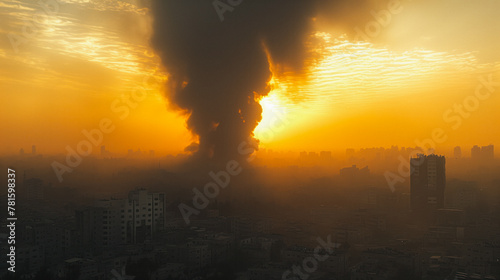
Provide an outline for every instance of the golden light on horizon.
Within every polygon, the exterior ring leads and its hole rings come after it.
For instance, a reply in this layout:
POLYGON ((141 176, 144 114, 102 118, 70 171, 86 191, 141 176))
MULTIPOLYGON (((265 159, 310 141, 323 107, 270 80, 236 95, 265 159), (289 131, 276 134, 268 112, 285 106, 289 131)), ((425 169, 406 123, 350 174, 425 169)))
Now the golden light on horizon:
MULTIPOLYGON (((461 92, 465 89, 472 90, 476 83, 475 77, 482 71, 498 72, 498 66, 479 63, 474 53, 453 51, 449 52, 435 51, 418 48, 411 50, 399 51, 365 42, 352 42, 345 36, 334 38, 328 32, 317 32, 316 36, 324 42, 319 62, 311 66, 303 78, 292 75, 273 76, 272 80, 273 90, 260 101, 263 111, 263 119, 254 132, 263 147, 281 148, 286 147, 292 149, 294 145, 307 146, 313 136, 303 137, 308 135, 321 133, 333 137, 339 131, 345 132, 346 128, 345 122, 372 113, 375 106, 389 110, 369 119, 387 120, 386 116, 403 113, 402 109, 394 107, 394 102, 401 104, 412 103, 416 106, 409 111, 418 111, 416 107, 425 104, 425 100, 433 99, 435 104, 429 106, 429 112, 436 110, 435 115, 420 116, 426 122, 441 121, 442 112, 433 107, 457 92, 461 92), (280 115, 288 121, 280 127, 280 131, 273 131, 271 123, 281 121, 280 115), (294 143, 283 146, 283 142, 294 143)), ((350 137, 362 138, 366 130, 361 132, 350 131, 350 137)), ((349 145, 343 141, 339 141, 337 145, 349 145)), ((316 142, 324 142, 320 145, 326 149, 327 144, 323 141, 316 142)), ((389 137, 386 141, 396 141, 389 137)), ((408 134, 409 127, 403 130, 408 134)))
MULTIPOLYGON (((153 51, 149 41, 152 33, 152 19, 147 10, 129 3, 108 1, 64 0, 65 11, 46 17, 33 37, 15 51, 7 38, 7 32, 22 34, 23 25, 38 9, 36 4, 18 0, 8 0, 0 3, 0 32, 5 40, 0 42, 0 102, 7 105, 1 120, 5 124, 0 129, 5 141, 0 153, 16 153, 21 148, 37 144, 41 152, 54 153, 64 152, 66 146, 76 144, 82 137, 81 130, 94 128, 101 118, 116 117, 117 131, 107 137, 104 144, 117 151, 125 152, 130 148, 153 149, 166 154, 184 153, 184 148, 196 139, 186 126, 186 116, 168 106, 164 86, 158 85, 168 77, 158 54, 153 51), (122 105, 136 88, 147 91, 147 98, 136 106, 128 106, 131 110, 127 118, 121 122, 110 108, 117 99, 122 105), (160 82, 143 85, 144 77, 153 77, 160 82)), ((453 26, 441 26, 437 31, 433 26, 439 23, 440 17, 427 22, 418 38, 404 30, 413 30, 415 21, 430 8, 422 3, 411 3, 419 7, 414 9, 409 5, 404 18, 393 17, 394 22, 373 42, 355 41, 347 35, 340 35, 318 27, 311 50, 317 54, 307 64, 306 73, 277 72, 271 56, 267 52, 272 78, 269 82, 271 91, 259 101, 263 110, 262 119, 253 132, 264 148, 291 150, 315 150, 370 146, 413 145, 415 139, 427 137, 433 128, 450 126, 443 119, 443 113, 474 93, 480 78, 491 74, 496 81, 500 75, 500 63, 497 54, 498 39, 485 29, 471 28, 460 34, 453 26), (472 36, 477 33, 482 36, 468 42, 467 48, 449 42, 460 42, 461 36, 472 36)), ((497 94, 492 94, 458 131, 451 130, 448 145, 499 142, 500 136, 497 131, 484 128, 500 117, 496 108, 500 99, 497 94)))

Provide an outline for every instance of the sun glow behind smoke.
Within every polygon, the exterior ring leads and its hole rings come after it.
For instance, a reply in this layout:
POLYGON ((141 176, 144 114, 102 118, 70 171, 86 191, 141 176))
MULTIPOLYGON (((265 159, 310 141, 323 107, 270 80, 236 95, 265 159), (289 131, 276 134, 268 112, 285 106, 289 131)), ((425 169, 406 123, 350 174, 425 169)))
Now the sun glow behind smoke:
POLYGON ((255 135, 259 140, 267 142, 280 135, 279 133, 285 128, 283 125, 286 121, 289 116, 288 115, 287 107, 286 100, 283 99, 282 95, 278 89, 275 89, 270 92, 268 96, 263 97, 259 102, 262 107, 262 120, 255 129, 254 132, 255 135))
POLYGON ((478 68, 487 68, 489 65, 479 65, 474 54, 467 52, 440 52, 423 49, 415 49, 408 51, 396 51, 384 46, 379 46, 366 42, 352 42, 345 35, 335 38, 325 32, 317 32, 314 36, 322 41, 314 51, 318 53, 320 59, 311 63, 305 74, 301 76, 285 73, 279 76, 274 73, 270 85, 272 89, 268 96, 262 98, 260 102, 263 109, 262 120, 253 132, 263 146, 275 144, 292 137, 300 132, 304 133, 313 127, 335 122, 337 117, 343 117, 360 108, 392 99, 403 98, 419 95, 428 95, 436 91, 449 92, 470 86, 470 77, 477 75, 478 68))
MULTIPOLYGON (((413 13, 408 9, 403 22, 393 24, 377 40, 380 44, 353 41, 347 36, 335 36, 327 32, 316 32, 310 49, 314 54, 305 73, 300 75, 272 70, 275 65, 270 63, 273 77, 269 83, 271 92, 259 101, 263 109, 262 120, 253 132, 261 141, 261 146, 268 149, 313 150, 359 145, 412 145, 415 138, 425 138, 434 127, 444 125, 443 112, 473 93, 481 75, 493 74, 495 82, 500 75, 497 53, 498 40, 491 36, 500 25, 482 21, 486 13, 480 9, 476 10, 477 19, 470 25, 462 15, 470 15, 469 6, 461 7, 461 12, 444 22, 461 22, 461 29, 455 25, 443 26, 441 17, 420 26, 422 15, 431 9, 422 3, 422 11, 413 13), (421 31, 425 38, 414 35, 421 31)), ((20 148, 37 144, 44 153, 62 153, 65 147, 81 140, 81 130, 94 128, 101 118, 116 117, 109 106, 116 100, 123 101, 135 88, 148 91, 148 98, 130 111, 126 120, 114 119, 118 127, 114 133, 106 136, 104 145, 119 153, 130 149, 154 149, 160 153, 178 153, 197 138, 186 127, 186 116, 166 105, 164 81, 168 75, 160 62, 160 58, 149 45, 152 18, 143 8, 120 1, 62 0, 60 13, 42 18, 35 34, 15 52, 7 36, 10 31, 21 36, 23 28, 33 15, 44 11, 34 0, 6 0, 0 2, 0 35, 6 40, 0 40, 0 103, 6 104, 0 135, 5 137, 0 153, 17 153, 20 148), (160 83, 143 84, 143 77, 153 77, 160 83)), ((489 129, 487 125, 496 125, 498 96, 493 94, 455 134, 446 145, 484 144, 495 143, 500 136, 497 131, 489 129)), ((496 9, 485 7, 493 14, 496 9)))

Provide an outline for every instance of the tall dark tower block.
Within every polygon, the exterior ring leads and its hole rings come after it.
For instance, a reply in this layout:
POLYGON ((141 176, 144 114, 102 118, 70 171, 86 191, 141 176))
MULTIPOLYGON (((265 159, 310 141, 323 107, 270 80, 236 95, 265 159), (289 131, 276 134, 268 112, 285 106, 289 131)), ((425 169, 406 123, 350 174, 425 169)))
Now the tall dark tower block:
POLYGON ((412 170, 410 178, 410 208, 413 213, 419 216, 426 216, 432 213, 433 211, 444 207, 444 197, 446 181, 445 168, 445 157, 432 154, 428 155, 419 154, 416 158, 411 158, 410 163, 412 170))

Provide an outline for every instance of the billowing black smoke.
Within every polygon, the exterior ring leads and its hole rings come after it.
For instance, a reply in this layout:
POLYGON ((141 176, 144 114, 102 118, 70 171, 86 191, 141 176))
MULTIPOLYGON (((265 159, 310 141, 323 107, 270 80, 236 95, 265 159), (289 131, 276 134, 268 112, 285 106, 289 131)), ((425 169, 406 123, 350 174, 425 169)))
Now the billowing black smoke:
MULTIPOLYGON (((168 97, 173 104, 189 113, 188 126, 199 138, 199 147, 191 145, 186 149, 192 151, 197 149, 197 156, 218 161, 238 157, 238 145, 253 135, 253 130, 261 119, 262 110, 255 98, 268 94, 267 84, 271 77, 267 53, 272 59, 273 63, 292 71, 301 72, 307 55, 306 40, 313 32, 312 19, 316 15, 318 0, 153 0, 151 8, 154 18, 154 28, 153 45, 162 58, 163 63, 170 74, 168 97)), ((348 2, 346 1, 326 1, 321 2, 348 2)))

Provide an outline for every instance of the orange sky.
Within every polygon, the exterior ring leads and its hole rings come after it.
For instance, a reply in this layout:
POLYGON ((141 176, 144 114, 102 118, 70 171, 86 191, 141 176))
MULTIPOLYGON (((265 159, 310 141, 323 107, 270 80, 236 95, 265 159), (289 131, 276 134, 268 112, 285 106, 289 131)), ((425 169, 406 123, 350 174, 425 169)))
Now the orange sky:
MULTIPOLYGON (((486 80, 500 81, 500 19, 496 15, 500 9, 500 2, 492 0, 437 0, 433 1, 403 1, 401 12, 392 16, 389 23, 368 40, 358 41, 318 19, 316 37, 323 41, 325 48, 319 50, 321 59, 309 69, 308 77, 276 77, 272 80, 273 92, 261 101, 264 109, 263 120, 255 132, 263 147, 278 150, 308 150, 313 151, 380 146, 416 146, 416 141, 432 137, 433 129, 442 128, 448 138, 437 148, 495 144, 500 145, 499 119, 500 83, 495 86, 484 86, 486 80), (464 115, 455 112, 455 104, 465 104, 464 115)), ((1 153, 17 153, 21 147, 28 151, 32 145, 37 145, 39 153, 64 153, 67 146, 75 147, 84 137, 82 130, 98 129, 102 119, 110 119, 115 128, 112 132, 103 134, 103 143, 112 153, 125 153, 128 149, 155 150, 157 154, 182 153, 185 147, 195 139, 185 127, 185 116, 169 108, 163 94, 162 84, 169 76, 161 66, 159 58, 148 46, 151 20, 147 10, 122 1, 59 1, 57 11, 48 14, 33 1, 6 0, 0 3, 0 100, 2 106, 0 117, 1 153), (43 15, 28 38, 22 34, 36 13, 43 15), (13 47, 12 38, 24 40, 13 47)), ((366 28, 362 25, 351 28, 366 28)))

